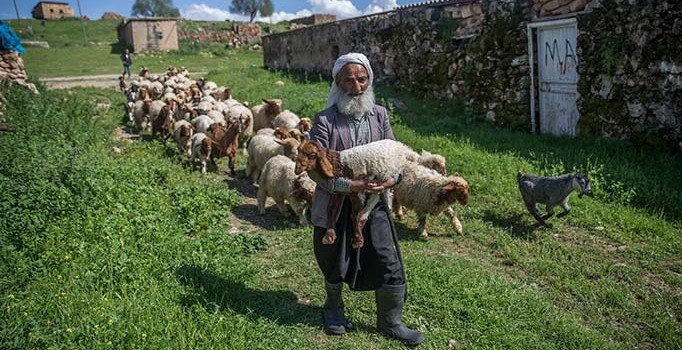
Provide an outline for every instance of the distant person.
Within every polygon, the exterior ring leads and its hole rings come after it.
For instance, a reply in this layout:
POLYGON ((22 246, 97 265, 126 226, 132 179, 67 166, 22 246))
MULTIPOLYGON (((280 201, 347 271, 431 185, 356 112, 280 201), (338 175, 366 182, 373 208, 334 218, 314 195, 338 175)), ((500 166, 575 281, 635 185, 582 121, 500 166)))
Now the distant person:
MULTIPOLYGON (((351 329, 352 325, 345 317, 342 296, 343 282, 347 283, 351 290, 375 290, 376 303, 377 331, 411 346, 424 342, 424 336, 421 332, 408 328, 402 321, 402 312, 407 293, 406 281, 395 229, 390 218, 385 196, 372 212, 363 231, 365 246, 358 249, 352 248, 351 241, 353 228, 350 199, 346 198, 336 224, 337 239, 331 246, 321 241, 327 230, 327 210, 332 193, 380 193, 396 184, 400 179, 390 179, 382 183, 373 183, 363 179, 353 179, 342 177, 336 177, 318 182, 312 203, 311 215, 314 226, 313 235, 314 254, 325 280, 326 300, 323 309, 323 319, 326 332, 333 335, 340 335, 351 329)), ((385 139, 395 139, 385 108, 376 105, 372 87, 373 81, 373 71, 366 56, 359 53, 351 53, 338 57, 332 69, 333 82, 325 110, 317 114, 315 123, 310 133, 312 141, 316 141, 321 146, 339 151, 385 139)))
POLYGON ((125 49, 123 53, 122 53, 120 57, 124 68, 122 75, 126 75, 127 73, 129 80, 131 77, 131 73, 130 66, 132 65, 132 61, 131 56, 128 49, 125 49))

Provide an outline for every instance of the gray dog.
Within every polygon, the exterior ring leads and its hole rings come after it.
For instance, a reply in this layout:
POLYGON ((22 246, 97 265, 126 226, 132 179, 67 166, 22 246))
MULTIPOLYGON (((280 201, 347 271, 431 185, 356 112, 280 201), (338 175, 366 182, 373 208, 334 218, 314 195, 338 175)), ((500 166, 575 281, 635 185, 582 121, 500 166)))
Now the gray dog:
POLYGON ((518 172, 517 177, 518 186, 523 198, 524 203, 529 211, 536 220, 543 225, 546 225, 545 220, 551 217, 554 213, 553 208, 560 204, 564 211, 558 216, 564 216, 569 213, 568 198, 571 192, 575 190, 579 192, 579 197, 586 195, 593 198, 593 195, 588 177, 584 174, 580 173, 576 174, 567 174, 555 177, 544 177, 518 172), (540 215, 536 207, 536 203, 545 204, 547 213, 544 215, 540 215))

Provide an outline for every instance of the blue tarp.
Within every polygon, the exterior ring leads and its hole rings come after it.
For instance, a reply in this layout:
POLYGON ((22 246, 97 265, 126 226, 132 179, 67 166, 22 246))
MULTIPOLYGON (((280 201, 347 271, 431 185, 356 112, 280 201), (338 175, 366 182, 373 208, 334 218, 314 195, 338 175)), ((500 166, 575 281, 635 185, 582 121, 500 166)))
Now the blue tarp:
POLYGON ((4 50, 8 50, 15 51, 22 55, 25 55, 25 50, 20 41, 18 37, 15 33, 4 21, 0 20, 0 49, 4 50))

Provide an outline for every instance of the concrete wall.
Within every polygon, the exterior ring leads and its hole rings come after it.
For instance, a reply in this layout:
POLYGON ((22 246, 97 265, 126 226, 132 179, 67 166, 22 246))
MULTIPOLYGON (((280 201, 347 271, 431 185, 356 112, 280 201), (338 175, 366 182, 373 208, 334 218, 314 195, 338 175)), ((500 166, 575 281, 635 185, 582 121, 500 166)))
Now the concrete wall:
POLYGON ((130 20, 122 25, 122 29, 119 29, 119 40, 123 42, 124 46, 131 48, 133 52, 158 51, 162 51, 177 50, 179 47, 178 42, 177 25, 177 21, 173 20, 130 20))
POLYGON ((38 19, 57 19, 75 17, 75 11, 69 5, 63 4, 41 3, 33 8, 32 14, 33 18, 38 19))

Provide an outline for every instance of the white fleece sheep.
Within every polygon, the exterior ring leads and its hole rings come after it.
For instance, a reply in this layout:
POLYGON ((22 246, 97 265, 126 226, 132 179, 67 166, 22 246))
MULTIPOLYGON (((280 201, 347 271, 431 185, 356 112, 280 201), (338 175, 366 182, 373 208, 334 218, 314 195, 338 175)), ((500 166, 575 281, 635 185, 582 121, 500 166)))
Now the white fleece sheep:
POLYGON ((419 226, 418 230, 422 236, 427 238, 428 234, 425 227, 427 215, 438 215, 445 210, 450 217, 456 233, 462 234, 462 226, 454 211, 450 205, 456 201, 465 206, 468 201, 468 183, 457 173, 450 176, 443 176, 436 171, 417 164, 412 163, 407 165, 401 172, 401 181, 393 187, 393 208, 397 219, 401 220, 403 216, 401 205, 414 210, 419 219, 419 226))
POLYGON ((207 164, 209 159, 210 159, 212 147, 212 142, 206 134, 200 132, 194 134, 191 139, 192 141, 192 148, 191 152, 190 163, 193 165, 196 160, 199 160, 201 167, 201 172, 206 173, 207 164))
POLYGON ((298 125, 299 125, 300 119, 297 115, 292 112, 288 110, 284 110, 284 111, 277 115, 274 120, 273 124, 275 128, 284 125, 287 129, 292 130, 297 129, 298 125))
POLYGON ((282 104, 282 100, 278 99, 262 99, 264 103, 256 105, 252 108, 253 116, 253 121, 254 125, 253 130, 257 131, 262 128, 274 128, 273 124, 276 117, 281 112, 282 104))
POLYGON ((235 119, 239 121, 242 125, 242 131, 240 135, 239 140, 240 145, 244 151, 246 155, 247 143, 249 139, 253 133, 254 129, 253 116, 253 112, 247 107, 241 104, 237 103, 229 106, 226 112, 226 117, 231 120, 235 119))
POLYGON ((190 122, 184 120, 180 120, 175 122, 173 127, 174 133, 174 139, 177 145, 180 152, 186 154, 191 157, 192 143, 191 139, 194 133, 194 129, 190 122))
POLYGON ((273 136, 267 135, 255 135, 250 141, 248 145, 248 154, 246 170, 247 177, 251 178, 254 185, 258 184, 261 172, 266 162, 271 158, 277 155, 284 155, 291 159, 296 159, 298 152, 298 147, 300 144, 296 139, 290 138, 283 140, 278 139, 273 136))
POLYGON ((260 184, 257 195, 258 201, 258 208, 261 215, 265 214, 265 203, 268 196, 273 198, 279 210, 286 217, 290 216, 284 203, 287 202, 298 216, 300 225, 304 226, 308 225, 308 221, 306 217, 306 211, 310 208, 316 184, 312 181, 305 172, 299 175, 294 174, 295 163, 289 158, 282 155, 277 155, 266 162, 263 168, 260 178, 260 184))
POLYGON ((197 132, 202 133, 207 133, 208 130, 210 126, 214 123, 215 123, 209 116, 205 115, 199 115, 198 117, 194 118, 191 122, 197 132))
MULTIPOLYGON (((296 173, 307 171, 310 177, 318 181, 339 176, 347 177, 353 179, 362 178, 379 183, 397 177, 408 163, 418 161, 419 155, 407 146, 397 141, 387 139, 347 149, 339 152, 320 147, 317 143, 309 141, 302 144, 296 163, 296 173)), ((353 215, 357 215, 355 221, 352 243, 353 248, 359 248, 363 246, 362 228, 368 219, 371 212, 381 199, 381 194, 373 194, 366 198, 364 194, 357 194, 357 197, 350 197, 353 203, 353 215), (361 204, 355 199, 359 199, 361 204)), ((329 217, 332 218, 340 207, 343 200, 340 195, 334 195, 330 201, 329 217)), ((331 244, 336 240, 334 225, 329 219, 326 236, 322 240, 323 244, 331 244)))

